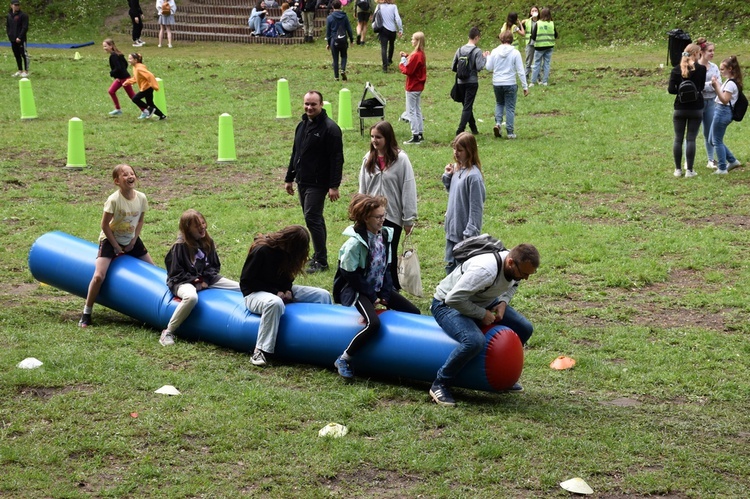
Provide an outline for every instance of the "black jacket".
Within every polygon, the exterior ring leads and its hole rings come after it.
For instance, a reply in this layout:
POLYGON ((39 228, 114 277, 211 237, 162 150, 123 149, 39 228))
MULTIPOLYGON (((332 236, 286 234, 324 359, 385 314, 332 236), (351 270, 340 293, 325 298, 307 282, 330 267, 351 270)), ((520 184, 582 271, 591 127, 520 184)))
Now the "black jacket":
POLYGON ((110 69, 111 67, 110 75, 112 78, 121 79, 130 77, 128 70, 128 64, 123 54, 117 54, 113 52, 110 55, 109 59, 110 69))
POLYGON ((196 259, 194 264, 190 259, 187 244, 183 242, 177 242, 172 247, 165 257, 165 265, 168 273, 166 282, 173 294, 176 294, 177 288, 183 284, 199 282, 206 282, 209 286, 214 284, 222 277, 219 273, 221 266, 217 252, 214 250, 206 252, 203 259, 196 259))
POLYGON ((129 16, 132 18, 137 17, 141 17, 143 13, 141 9, 140 3, 139 0, 128 0, 129 8, 129 16))
POLYGON ((342 133, 338 125, 327 116, 326 110, 322 109, 320 114, 311 122, 304 114, 295 131, 294 145, 284 182, 296 181, 299 185, 338 189, 342 179, 342 171, 344 162, 342 133))
POLYGON ((16 39, 20 39, 22 43, 26 43, 29 23, 28 15, 20 10, 14 14, 12 7, 9 11, 7 19, 6 30, 10 43, 15 43, 16 39))
MULTIPOLYGON (((706 83, 706 76, 707 72, 706 67, 696 62, 693 71, 689 73, 688 79, 694 83, 699 93, 697 101, 686 103, 680 102, 678 97, 675 97, 674 110, 699 110, 704 108, 704 100, 700 94, 703 90, 706 83)), ((668 94, 677 95, 680 84, 685 80, 682 76, 679 64, 671 70, 668 88, 668 94)))
POLYGON ((263 291, 274 294, 281 292, 291 291, 293 282, 293 279, 280 273, 279 269, 283 261, 284 256, 281 250, 277 250, 266 246, 258 246, 249 253, 243 266, 240 281, 240 288, 244 297, 254 292, 263 291))

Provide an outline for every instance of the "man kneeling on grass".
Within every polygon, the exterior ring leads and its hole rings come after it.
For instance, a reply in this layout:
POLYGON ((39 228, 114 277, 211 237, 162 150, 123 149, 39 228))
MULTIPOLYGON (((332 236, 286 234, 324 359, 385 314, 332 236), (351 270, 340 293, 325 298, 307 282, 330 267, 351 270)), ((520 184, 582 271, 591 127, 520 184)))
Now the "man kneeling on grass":
MULTIPOLYGON (((432 315, 444 331, 459 343, 439 370, 429 392, 433 400, 440 405, 455 406, 455 401, 450 391, 452 382, 463 368, 482 351, 485 345, 485 337, 480 328, 494 323, 506 326, 514 331, 525 346, 533 332, 533 326, 526 318, 509 305, 519 283, 535 273, 540 263, 540 257, 536 248, 529 244, 521 244, 508 251, 485 253, 467 259, 440 282, 436 289, 431 307, 432 315)), ((517 383, 509 391, 523 391, 521 385, 517 383)))

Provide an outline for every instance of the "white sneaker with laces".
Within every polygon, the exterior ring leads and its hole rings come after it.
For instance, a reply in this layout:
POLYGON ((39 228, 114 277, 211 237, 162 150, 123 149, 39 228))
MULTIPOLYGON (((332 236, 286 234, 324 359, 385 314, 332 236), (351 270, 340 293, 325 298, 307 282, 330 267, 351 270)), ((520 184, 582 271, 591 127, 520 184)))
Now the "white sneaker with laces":
POLYGON ((159 342, 162 346, 169 346, 174 345, 174 336, 169 330, 165 329, 166 330, 163 330, 160 337, 159 342))
POLYGON ((674 171, 674 176, 678 178, 682 176, 682 170, 678 168, 677 167, 674 171))
POLYGON ((20 77, 22 78, 26 78, 28 77, 28 73, 27 71, 23 71, 22 73, 21 71, 20 77))
POLYGON ((255 350, 251 358, 251 363, 256 366, 263 367, 267 365, 267 362, 264 353, 260 350, 255 350))
POLYGON ((685 178, 689 178, 696 177, 698 173, 693 170, 687 170, 685 173, 685 178))
POLYGON ((717 161, 715 160, 709 160, 707 163, 706 167, 710 169, 716 169, 717 167, 717 161))
POLYGON ((735 160, 734 162, 728 165, 727 170, 730 171, 736 168, 741 167, 742 167, 742 163, 738 160, 735 160))

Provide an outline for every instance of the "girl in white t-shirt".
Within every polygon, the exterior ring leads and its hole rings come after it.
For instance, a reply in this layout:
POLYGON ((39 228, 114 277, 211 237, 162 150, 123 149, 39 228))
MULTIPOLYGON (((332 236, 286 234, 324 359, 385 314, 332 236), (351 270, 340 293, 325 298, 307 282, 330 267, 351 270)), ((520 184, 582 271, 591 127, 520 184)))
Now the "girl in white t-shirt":
POLYGON ((741 162, 736 158, 724 143, 724 137, 727 128, 732 121, 732 106, 736 103, 739 93, 742 89, 742 78, 741 69, 735 55, 722 61, 719 68, 722 76, 725 80, 722 85, 715 75, 712 79, 712 85, 716 93, 714 118, 711 129, 711 141, 714 147, 718 163, 715 174, 727 174, 729 170, 742 166, 741 162))
POLYGON ((715 44, 702 37, 694 42, 701 48, 700 56, 698 62, 706 68, 706 82, 702 92, 704 103, 702 125, 708 161, 706 166, 713 169, 717 169, 717 162, 715 156, 715 149, 711 143, 710 136, 714 113, 716 93, 712 84, 712 77, 718 77, 720 85, 722 82, 719 69, 717 65, 712 62, 715 51, 715 44))
POLYGON ((143 260, 153 265, 153 261, 139 236, 143 225, 144 215, 148 208, 146 195, 134 189, 137 178, 133 168, 126 164, 120 164, 114 168, 112 174, 114 182, 120 189, 109 196, 105 204, 101 224, 101 232, 99 238, 99 249, 95 264, 95 270, 89 285, 84 309, 78 324, 81 328, 92 324, 91 314, 94 304, 113 258, 126 254, 143 260))

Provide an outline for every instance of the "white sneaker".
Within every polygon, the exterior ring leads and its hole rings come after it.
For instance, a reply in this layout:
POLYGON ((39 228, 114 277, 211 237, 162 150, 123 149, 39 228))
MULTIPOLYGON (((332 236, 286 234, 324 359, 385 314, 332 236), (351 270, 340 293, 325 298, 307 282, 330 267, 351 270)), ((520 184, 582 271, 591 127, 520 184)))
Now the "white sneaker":
POLYGON ((141 46, 145 46, 146 44, 146 42, 140 39, 137 40, 137 41, 141 46))
POLYGON ((165 329, 166 330, 163 330, 160 337, 159 342, 162 346, 169 346, 174 345, 174 336, 170 331, 165 329))
POLYGON ((117 109, 110 111, 108 114, 111 116, 118 116, 123 114, 121 109, 117 109))
POLYGON ((20 77, 22 74, 22 72, 20 71, 18 71, 11 75, 14 77, 20 77))
POLYGON ((516 139, 517 137, 515 133, 509 133, 508 135, 507 133, 507 138, 513 140, 511 139, 516 139))
POLYGON ((173 48, 172 44, 168 44, 168 48, 173 48))
POLYGON ((163 46, 160 44, 159 43, 157 47, 160 48, 163 46))
POLYGON ((687 170, 685 173, 685 178, 689 178, 696 177, 698 173, 693 170, 687 170))
POLYGON ((722 170, 717 168, 713 173, 714 174, 722 175, 726 175, 728 174, 728 170, 722 170))
POLYGON ((707 163, 706 167, 710 169, 716 169, 717 167, 717 161, 715 160, 709 160, 707 163))
POLYGON ((26 78, 28 77, 28 73, 27 71, 23 71, 22 73, 21 71, 20 77, 22 78, 26 78))
POLYGON ((682 170, 678 168, 674 170, 674 176, 678 178, 682 176, 682 170))
POLYGON ((140 47, 142 46, 139 42, 135 42, 131 45, 134 47, 140 47))
POLYGON ((260 350, 256 350, 253 354, 251 358, 251 363, 256 366, 263 367, 267 365, 267 362, 264 353, 260 350))
POLYGON ((730 171, 736 168, 744 166, 743 165, 739 160, 735 160, 734 162, 728 165, 727 170, 730 171))

